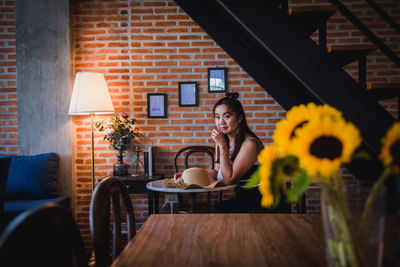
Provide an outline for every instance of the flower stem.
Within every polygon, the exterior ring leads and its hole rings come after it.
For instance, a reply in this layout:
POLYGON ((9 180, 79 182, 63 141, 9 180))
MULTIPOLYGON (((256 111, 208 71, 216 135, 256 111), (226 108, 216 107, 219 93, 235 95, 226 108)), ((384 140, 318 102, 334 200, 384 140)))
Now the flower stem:
POLYGON ((122 164, 123 162, 123 151, 121 150, 117 151, 119 152, 118 157, 118 163, 122 164))
POLYGON ((332 185, 321 184, 321 187, 323 195, 326 200, 328 216, 331 227, 334 235, 333 240, 328 242, 328 249, 330 250, 335 266, 354 266, 352 267, 364 266, 362 256, 357 246, 350 215, 344 190, 342 181, 338 181, 335 188, 331 188, 332 185))
POLYGON ((358 236, 362 239, 360 240, 364 240, 364 236, 369 219, 371 215, 372 208, 378 197, 378 196, 381 191, 385 181, 389 177, 393 174, 393 169, 390 167, 386 167, 376 183, 374 185, 367 199, 362 215, 360 223, 358 230, 358 236))

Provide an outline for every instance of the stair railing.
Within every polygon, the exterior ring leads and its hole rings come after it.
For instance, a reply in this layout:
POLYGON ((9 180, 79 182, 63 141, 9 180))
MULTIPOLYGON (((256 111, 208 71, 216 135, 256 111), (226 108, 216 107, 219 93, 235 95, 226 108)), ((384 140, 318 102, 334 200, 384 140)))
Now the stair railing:
POLYGON ((389 25, 398 32, 400 33, 400 25, 395 22, 387 13, 372 0, 365 0, 365 2, 371 6, 389 25))
POLYGON ((338 0, 329 0, 333 5, 337 6, 339 11, 355 26, 372 42, 376 45, 377 45, 380 50, 394 63, 400 68, 400 59, 389 47, 385 45, 383 41, 376 36, 368 27, 364 24, 347 8, 338 0))

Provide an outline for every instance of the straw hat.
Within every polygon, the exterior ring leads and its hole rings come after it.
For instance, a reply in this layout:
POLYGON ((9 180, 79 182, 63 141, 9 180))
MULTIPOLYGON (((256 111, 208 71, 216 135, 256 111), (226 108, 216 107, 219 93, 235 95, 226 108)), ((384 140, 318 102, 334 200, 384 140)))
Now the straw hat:
POLYGON ((173 179, 166 179, 164 183, 164 187, 175 187, 181 189, 197 188, 200 187, 206 189, 212 189, 218 184, 223 182, 220 180, 215 180, 209 176, 207 170, 202 168, 197 167, 193 167, 184 170, 182 174, 181 178, 175 180, 173 179))

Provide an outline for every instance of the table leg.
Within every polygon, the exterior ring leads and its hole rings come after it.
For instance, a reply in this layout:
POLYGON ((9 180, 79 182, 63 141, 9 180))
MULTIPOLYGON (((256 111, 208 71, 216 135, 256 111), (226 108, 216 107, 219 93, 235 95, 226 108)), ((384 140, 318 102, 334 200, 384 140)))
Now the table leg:
POLYGON ((159 194, 156 190, 154 193, 154 198, 155 202, 154 200, 155 204, 154 202, 155 208, 155 214, 159 214, 159 194))
POLYGON ((194 213, 195 211, 195 203, 196 193, 190 193, 190 213, 194 213))
POLYGON ((153 193, 154 192, 150 191, 148 193, 148 215, 151 216, 149 215, 153 214, 153 200, 154 198, 153 193))

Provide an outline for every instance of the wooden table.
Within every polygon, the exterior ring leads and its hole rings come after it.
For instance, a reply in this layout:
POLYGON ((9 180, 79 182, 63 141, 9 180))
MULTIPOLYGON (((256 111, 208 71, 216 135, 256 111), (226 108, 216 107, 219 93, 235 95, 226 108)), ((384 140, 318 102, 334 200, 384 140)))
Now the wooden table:
MULTIPOLYGON (((236 184, 220 186, 217 186, 211 189, 200 188, 180 189, 178 188, 164 187, 165 178, 161 180, 154 181, 147 183, 146 187, 149 191, 153 191, 154 196, 155 200, 155 205, 158 206, 158 198, 159 200, 158 192, 165 193, 182 193, 190 194, 190 213, 194 213, 195 212, 196 200, 196 194, 199 193, 205 193, 212 192, 223 191, 235 188, 238 185, 236 184)), ((159 212, 154 212, 157 213, 159 212)))
POLYGON ((114 262, 112 267, 133 266, 161 266, 166 267, 193 266, 248 266, 252 267, 265 266, 326 266, 323 233, 322 225, 319 214, 164 214, 160 215, 151 215, 134 238, 114 262))

